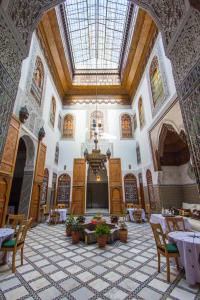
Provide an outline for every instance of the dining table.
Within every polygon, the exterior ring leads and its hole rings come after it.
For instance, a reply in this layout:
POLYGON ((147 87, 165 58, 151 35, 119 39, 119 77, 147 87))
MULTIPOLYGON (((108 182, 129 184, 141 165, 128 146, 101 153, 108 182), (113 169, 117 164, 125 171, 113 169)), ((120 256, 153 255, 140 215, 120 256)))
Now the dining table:
MULTIPOLYGON (((150 223, 156 224, 160 224, 164 233, 168 232, 167 231, 167 225, 165 216, 164 216, 161 214, 151 214, 150 221, 150 223)), ((192 227, 188 219, 183 217, 184 221, 185 229, 188 230, 192 230, 192 227)), ((173 217, 176 218, 176 216, 173 217)), ((180 217, 179 215, 178 217, 180 217)))
POLYGON ((179 260, 179 264, 183 267, 185 271, 186 281, 189 285, 195 285, 196 283, 200 283, 200 232, 177 231, 176 231, 175 231, 168 233, 168 238, 170 243, 174 243, 176 244, 179 251, 180 256, 179 260))
MULTIPOLYGON (((127 210, 129 214, 130 221, 132 221, 133 223, 134 219, 133 212, 139 208, 127 208, 127 210)), ((145 212, 143 208, 142 210, 142 220, 145 221, 146 221, 145 212)))
MULTIPOLYGON (((3 242, 12 238, 14 234, 14 229, 10 228, 0 228, 0 249, 3 242)), ((7 261, 7 255, 4 255, 4 253, 0 251, 0 265, 3 264, 5 264, 7 261)))

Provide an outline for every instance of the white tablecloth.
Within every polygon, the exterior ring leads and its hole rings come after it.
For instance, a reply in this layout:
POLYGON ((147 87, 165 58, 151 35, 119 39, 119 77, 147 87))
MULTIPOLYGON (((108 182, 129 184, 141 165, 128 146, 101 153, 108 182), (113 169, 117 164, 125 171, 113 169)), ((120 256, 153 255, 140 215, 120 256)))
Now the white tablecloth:
POLYGON ((177 246, 179 251, 180 257, 180 263, 184 268, 185 270, 186 280, 188 284, 193 285, 197 283, 200 283, 200 232, 186 232, 176 231, 174 232, 170 232, 168 235, 170 244, 171 243, 176 243, 177 246))
MULTIPOLYGON (((57 210, 60 214, 59 222, 65 222, 67 217, 66 218, 67 210, 66 208, 62 209, 55 209, 56 212, 57 210)), ((47 222, 49 222, 50 217, 48 217, 47 222)), ((52 210, 51 211, 52 213, 52 210)))
MULTIPOLYGON (((167 226, 166 221, 164 216, 161 215, 163 214, 151 214, 150 221, 150 223, 158 224, 158 222, 161 226, 164 233, 168 232, 167 231, 167 226)), ((190 230, 192 229, 192 227, 187 218, 184 218, 185 229, 190 230)))
MULTIPOLYGON (((2 244, 5 240, 7 240, 11 239, 14 233, 14 229, 8 228, 0 228, 0 249, 2 244)), ((6 259, 7 261, 6 257, 2 257, 4 256, 4 253, 2 252, 0 252, 0 264, 5 263, 6 263, 6 259)))
MULTIPOLYGON (((134 210, 137 210, 137 208, 128 208, 127 210, 129 214, 130 220, 133 221, 134 221, 133 214, 134 210)), ((142 211, 142 220, 145 221, 146 221, 145 214, 145 212, 143 208, 142 211)))

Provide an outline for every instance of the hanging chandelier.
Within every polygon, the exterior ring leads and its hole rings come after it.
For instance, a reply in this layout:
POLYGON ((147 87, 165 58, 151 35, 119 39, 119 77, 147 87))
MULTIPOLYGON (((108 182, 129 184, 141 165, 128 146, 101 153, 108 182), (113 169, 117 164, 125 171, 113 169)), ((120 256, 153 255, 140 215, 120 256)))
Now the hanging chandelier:
POLYGON ((89 167, 96 176, 98 174, 100 170, 105 170, 105 164, 107 161, 107 159, 110 159, 111 154, 110 149, 107 150, 106 155, 101 153, 101 150, 97 148, 98 142, 98 137, 97 139, 98 134, 95 130, 94 135, 94 141, 95 147, 96 148, 92 149, 92 153, 88 153, 87 147, 86 150, 84 152, 84 156, 86 161, 89 165, 89 167))
MULTIPOLYGON (((92 125, 94 132, 94 142, 95 146, 93 150, 92 148, 92 153, 88 153, 87 147, 84 152, 84 156, 86 161, 89 165, 89 167, 96 176, 98 174, 100 170, 105 170, 105 164, 108 158, 109 160, 111 155, 110 149, 107 150, 106 155, 101 153, 101 151, 98 147, 98 134, 100 137, 101 129, 102 125, 101 120, 98 120, 97 101, 98 97, 97 92, 97 71, 98 51, 98 46, 99 42, 97 36, 98 38, 98 32, 96 32, 95 50, 96 68, 96 110, 95 119, 93 119, 92 125)), ((99 17, 99 11, 95 11, 97 20, 99 17)), ((97 25, 95 29, 96 31, 98 30, 97 25)))

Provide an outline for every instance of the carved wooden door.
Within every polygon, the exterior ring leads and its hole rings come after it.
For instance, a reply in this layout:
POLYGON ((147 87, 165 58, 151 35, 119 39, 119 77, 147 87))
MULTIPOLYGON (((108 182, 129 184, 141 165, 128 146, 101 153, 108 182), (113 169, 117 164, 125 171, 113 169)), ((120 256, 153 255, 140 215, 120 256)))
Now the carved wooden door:
POLYGON ((37 222, 38 221, 39 207, 41 194, 43 181, 44 173, 45 162, 46 154, 46 147, 41 141, 38 146, 38 149, 36 163, 35 169, 33 186, 32 191, 31 203, 29 213, 29 218, 30 216, 33 220, 33 222, 37 222))
POLYGON ((5 222, 7 211, 8 204, 9 200, 10 192, 12 181, 15 165, 17 152, 18 148, 19 140, 20 125, 20 121, 13 116, 11 119, 9 127, 5 145, 3 155, 2 153, 2 158, 0 162, 0 226, 3 226, 5 222))
POLYGON ((84 214, 85 212, 85 198, 86 188, 85 190, 86 184, 86 164, 84 159, 74 159, 73 178, 72 197, 72 201, 71 210, 72 214, 78 215, 80 214, 84 214))
POLYGON ((121 160, 118 158, 111 158, 109 161, 109 180, 110 200, 110 213, 113 214, 119 215, 123 213, 123 209, 124 205, 123 200, 122 181, 121 168, 121 160))

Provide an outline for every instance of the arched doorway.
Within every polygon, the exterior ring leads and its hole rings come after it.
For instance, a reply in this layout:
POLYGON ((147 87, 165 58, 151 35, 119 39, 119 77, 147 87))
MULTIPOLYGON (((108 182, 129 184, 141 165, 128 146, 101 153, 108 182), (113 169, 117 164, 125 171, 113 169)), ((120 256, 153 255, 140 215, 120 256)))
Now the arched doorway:
POLYGON ((127 174, 126 176, 125 174, 124 181, 125 199, 125 203, 128 204, 128 203, 135 204, 139 204, 139 200, 137 186, 137 180, 134 174, 127 174))
POLYGON ((182 130, 179 134, 175 127, 170 124, 166 123, 162 127, 159 138, 158 157, 158 163, 160 167, 159 184, 159 192, 161 207, 167 208, 174 207, 178 208, 182 207, 182 202, 186 202, 195 201, 191 203, 197 203, 199 198, 197 191, 197 187, 195 181, 191 179, 188 171, 190 167, 190 154, 189 149, 187 143, 186 136, 182 130))
POLYGON ((163 125, 162 129, 160 133, 159 144, 159 151, 158 149, 159 157, 159 165, 161 166, 161 170, 163 166, 180 166, 187 163, 190 159, 190 155, 188 146, 184 132, 182 130, 180 135, 178 134, 173 126, 169 124, 163 124, 163 125))
POLYGON ((87 185, 87 196, 86 205, 87 209, 108 209, 108 179, 107 172, 106 168, 99 171, 99 172, 96 176, 92 171, 90 167, 88 168, 87 185))
POLYGON ((7 213, 21 213, 28 217, 28 213, 31 196, 33 179, 34 169, 35 146, 31 138, 27 135, 22 135, 19 141, 18 149, 13 177, 10 194, 7 213))
POLYGON ((19 210, 20 199, 21 197, 22 187, 24 175, 24 170, 26 162, 27 153, 27 149, 24 140, 21 138, 20 137, 19 143, 16 160, 14 172, 10 194, 8 206, 8 213, 12 213, 17 214, 19 210))

